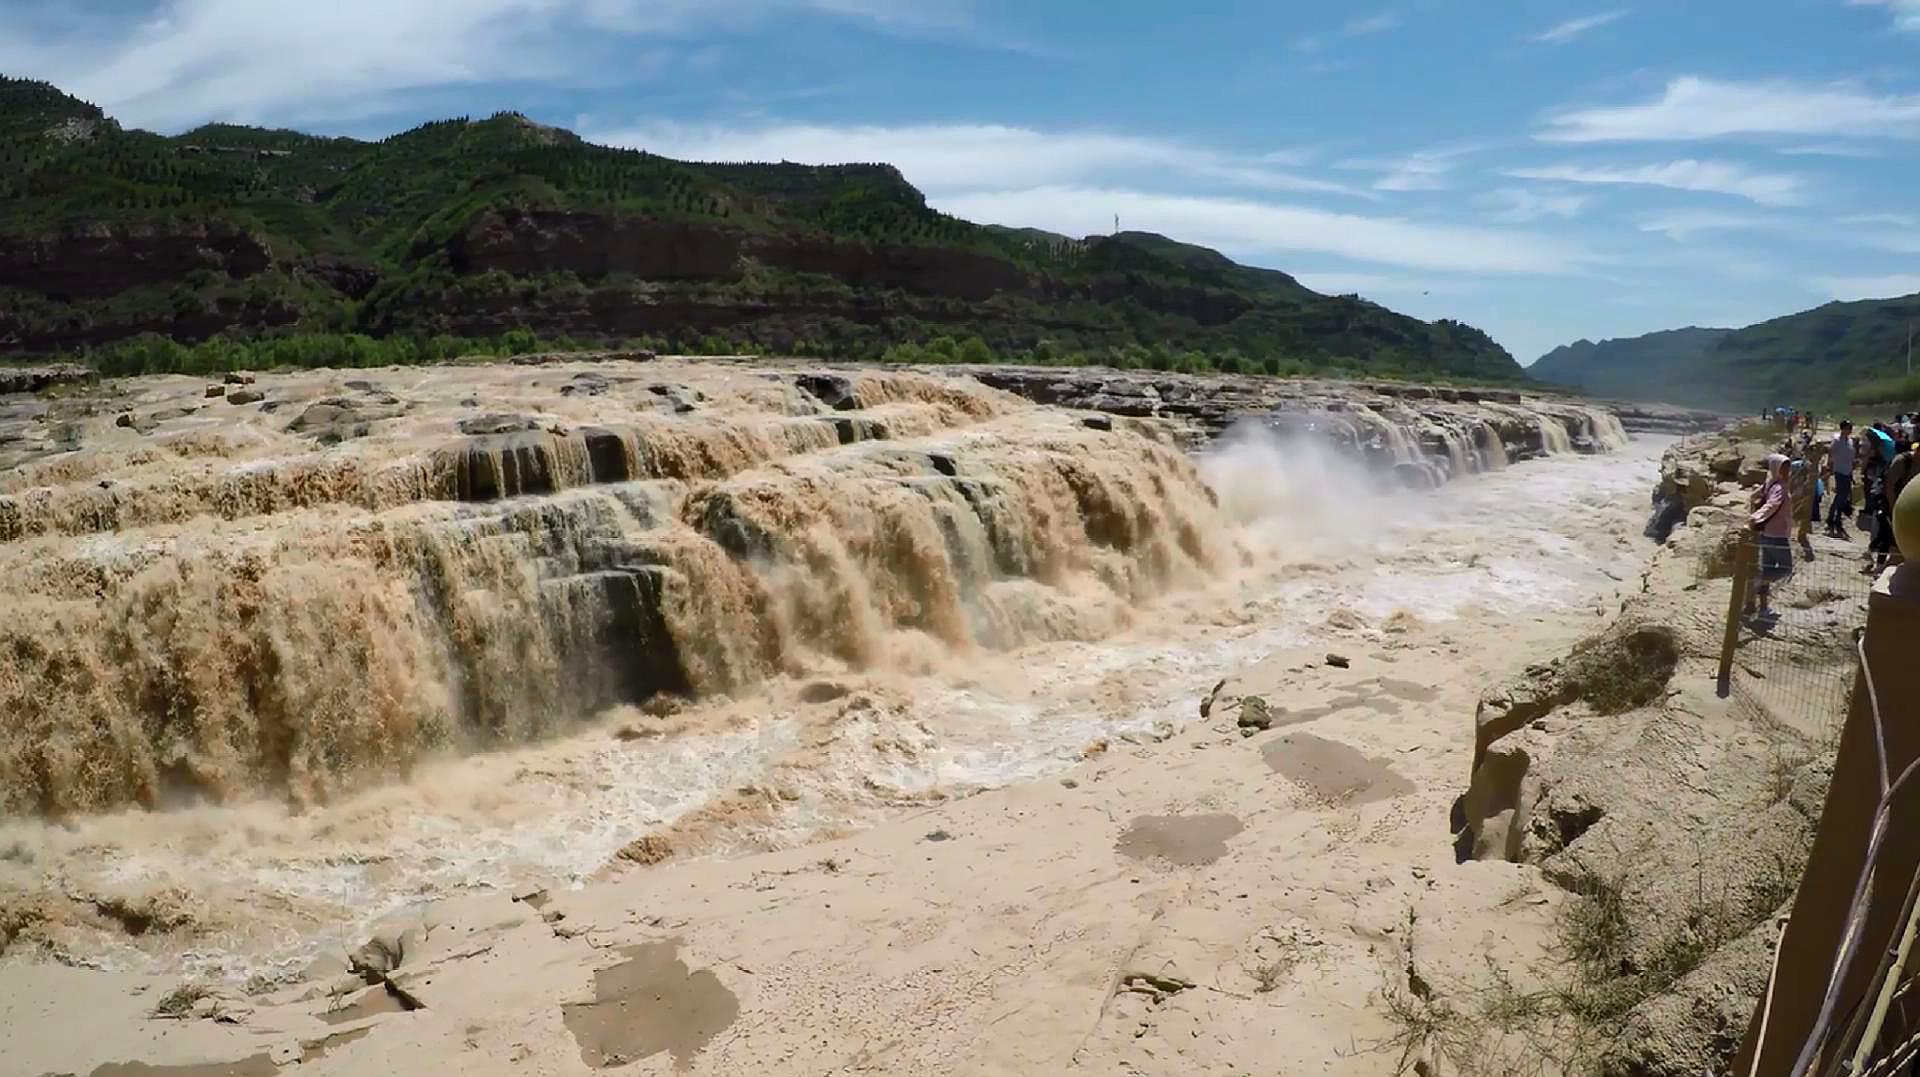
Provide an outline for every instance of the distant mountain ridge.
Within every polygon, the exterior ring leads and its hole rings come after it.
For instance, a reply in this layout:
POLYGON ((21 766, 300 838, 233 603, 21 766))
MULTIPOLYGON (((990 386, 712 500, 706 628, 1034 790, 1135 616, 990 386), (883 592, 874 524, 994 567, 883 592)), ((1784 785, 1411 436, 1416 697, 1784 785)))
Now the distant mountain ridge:
POLYGON ((1850 386, 1903 373, 1908 324, 1920 325, 1920 293, 1911 296, 1832 303, 1737 329, 1685 328, 1593 343, 1584 340, 1552 349, 1527 369, 1534 379, 1576 387, 1599 395, 1736 411, 1779 405, 1829 408, 1843 405, 1850 386))
POLYGON ((316 333, 398 337, 491 337, 520 329, 589 343, 630 341, 876 359, 893 349, 977 337, 988 353, 1051 360, 1225 356, 1231 364, 1499 380, 1525 378, 1511 356, 1483 332, 1455 321, 1423 322, 1354 296, 1320 296, 1282 272, 1238 265, 1217 252, 1142 232, 1074 239, 1033 230, 981 226, 936 212, 892 165, 696 164, 593 144, 515 113, 433 122, 376 142, 213 123, 173 137, 130 129, 46 83, 0 78, 0 355, 84 351, 146 333, 180 340, 316 333))

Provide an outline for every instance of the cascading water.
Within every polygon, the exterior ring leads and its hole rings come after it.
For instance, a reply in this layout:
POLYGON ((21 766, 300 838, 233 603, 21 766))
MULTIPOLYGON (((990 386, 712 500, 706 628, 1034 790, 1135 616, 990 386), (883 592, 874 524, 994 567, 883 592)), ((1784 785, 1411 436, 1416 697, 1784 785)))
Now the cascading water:
POLYGON ((1565 425, 1557 418, 1542 414, 1538 419, 1541 439, 1545 447, 1545 451, 1551 455, 1572 452, 1572 443, 1565 425))
MULTIPOLYGON (((1579 453, 1625 441, 1606 413, 1558 402, 1329 397, 1318 408, 1257 410, 1195 459, 1178 416, 1150 423, 1041 406, 944 375, 836 374, 661 363, 375 371, 262 377, 265 405, 207 404, 197 378, 141 379, 125 387, 128 426, 100 411, 82 433, 86 447, 0 474, 0 649, 0 812, 31 857, 0 863, 0 914, 14 893, 91 923, 87 896, 131 878, 195 893, 202 870, 243 879, 299 925, 375 916, 416 894, 594 871, 636 833, 672 828, 695 849, 702 820, 769 817, 802 787, 838 796, 894 772, 904 793, 1016 778, 1109 732, 1124 710, 1078 707, 1076 722, 1039 723, 1017 698, 986 702, 960 685, 984 669, 1021 671, 1038 655, 1072 653, 1053 674, 1082 679, 1106 661, 1125 680, 1133 652, 1113 644, 1182 622, 1169 606, 1288 582, 1292 564, 1351 559, 1354 541, 1407 524, 1394 485, 1428 486, 1549 452, 1549 424, 1579 453), (953 772, 930 770, 935 741, 982 729, 953 772)), ((196 930, 227 930, 213 913, 196 930)))
POLYGON ((1104 635, 1125 624, 1135 604, 1233 563, 1208 490, 1179 451, 1135 434, 1100 431, 985 390, 921 378, 877 376, 847 381, 838 409, 791 385, 770 394, 761 382, 689 414, 594 426, 510 417, 468 422, 483 432, 437 447, 402 439, 388 458, 362 445, 224 464, 189 457, 168 473, 149 449, 119 482, 46 484, 11 497, 10 610, 0 641, 10 660, 0 672, 0 810, 54 814, 274 792, 305 802, 402 774, 429 755, 537 741, 610 704, 735 691, 777 673, 837 666, 910 668, 944 652, 1104 635))

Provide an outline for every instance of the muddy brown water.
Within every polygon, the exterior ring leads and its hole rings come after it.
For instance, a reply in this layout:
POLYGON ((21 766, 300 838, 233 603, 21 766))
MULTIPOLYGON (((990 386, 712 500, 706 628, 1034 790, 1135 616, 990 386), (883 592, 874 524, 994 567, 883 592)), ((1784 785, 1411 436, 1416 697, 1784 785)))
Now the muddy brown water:
POLYGON ((1198 866, 1212 863, 1227 853, 1226 840, 1240 833, 1244 828, 1241 820, 1230 814, 1217 813, 1185 816, 1143 816, 1135 818, 1116 844, 1116 852, 1133 859, 1157 859, 1181 866, 1198 866))
POLYGON ((1365 804, 1414 792, 1414 784, 1393 770, 1385 762, 1371 758, 1351 746, 1305 733, 1291 733, 1262 747, 1262 757, 1273 771, 1303 787, 1315 798, 1331 804, 1365 804))
POLYGON ((563 1022, 580 1047, 582 1062, 593 1069, 610 1068, 668 1051, 676 1070, 687 1070, 693 1058, 740 1015, 739 1001, 711 969, 692 970, 678 955, 680 940, 672 939, 621 949, 629 960, 595 972, 595 998, 590 1002, 563 1005, 563 1022))

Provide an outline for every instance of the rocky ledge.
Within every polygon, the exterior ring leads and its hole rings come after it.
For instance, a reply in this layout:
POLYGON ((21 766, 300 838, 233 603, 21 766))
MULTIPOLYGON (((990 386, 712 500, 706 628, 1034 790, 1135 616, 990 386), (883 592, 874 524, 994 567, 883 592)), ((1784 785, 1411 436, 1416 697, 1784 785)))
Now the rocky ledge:
POLYGON ((1656 403, 1621 401, 1600 401, 1601 405, 1616 415, 1626 430, 1633 433, 1652 433, 1682 435, 1718 431, 1734 421, 1733 417, 1713 411, 1656 403))
POLYGON ((58 385, 91 382, 96 375, 90 368, 70 363, 58 363, 32 366, 0 366, 0 394, 31 393, 40 392, 58 385))
POLYGON ((1160 421, 1190 448, 1198 448, 1240 426, 1259 426, 1278 436, 1318 438, 1413 487, 1433 487, 1463 474, 1496 469, 1512 462, 1563 452, 1594 453, 1620 448, 1628 438, 1620 421, 1606 408, 1565 398, 1537 395, 1510 388, 1479 388, 1117 370, 1095 367, 1073 368, 986 366, 923 367, 926 373, 958 374, 1038 403, 1160 421))

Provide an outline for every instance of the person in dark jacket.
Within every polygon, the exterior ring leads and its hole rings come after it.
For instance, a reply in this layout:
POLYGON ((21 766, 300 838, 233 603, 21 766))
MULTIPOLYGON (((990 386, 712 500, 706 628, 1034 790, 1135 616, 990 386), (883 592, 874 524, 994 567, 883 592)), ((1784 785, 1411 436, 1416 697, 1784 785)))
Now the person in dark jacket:
POLYGON ((1905 487, 1914 476, 1916 462, 1913 443, 1909 442, 1899 446, 1900 450, 1887 464, 1884 473, 1878 478, 1879 490, 1874 505, 1875 512, 1873 537, 1869 547, 1869 561, 1866 571, 1876 573, 1899 561, 1892 526, 1892 509, 1905 487))

